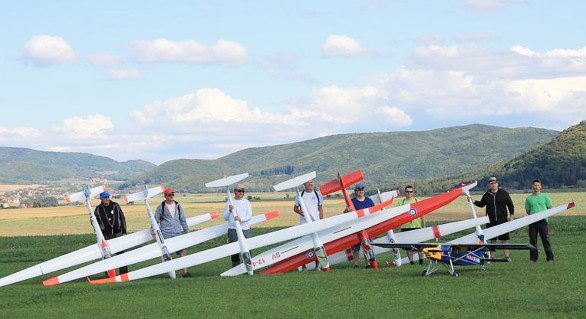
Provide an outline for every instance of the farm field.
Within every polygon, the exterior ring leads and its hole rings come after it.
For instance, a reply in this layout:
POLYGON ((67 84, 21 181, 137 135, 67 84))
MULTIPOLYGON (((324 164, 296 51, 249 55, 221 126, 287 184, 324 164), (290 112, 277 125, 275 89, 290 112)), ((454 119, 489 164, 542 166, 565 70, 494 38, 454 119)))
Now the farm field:
MULTIPOLYGON (((11 209, 0 210, 0 237, 73 234, 87 234, 92 232, 85 205, 73 205, 45 208, 11 209)), ((277 218, 260 224, 256 227, 282 227, 298 224, 298 216, 292 212, 293 200, 293 194, 289 192, 289 198, 284 198, 288 195, 284 193, 250 193, 246 195, 261 199, 252 201, 254 214, 259 214, 267 211, 278 210, 281 215, 277 218)), ((217 194, 189 195, 178 194, 177 199, 184 207, 188 218, 212 211, 223 212, 225 196, 222 192, 217 194)), ((469 205, 463 196, 450 204, 428 215, 427 220, 432 221, 458 220, 470 217, 469 205)), ((129 232, 133 232, 148 227, 145 208, 141 202, 130 205, 124 204, 123 199, 115 199, 121 206, 126 215, 129 232)), ((552 192, 551 196, 555 206, 574 200, 577 206, 562 215, 586 215, 586 192, 552 192)), ((326 217, 336 215, 343 211, 345 205, 343 199, 338 197, 326 198, 324 208, 326 217)), ((527 194, 512 194, 518 216, 525 216, 524 203, 527 194)), ((222 215, 216 220, 202 224, 196 228, 206 227, 223 223, 222 215)), ((160 196, 150 200, 153 211, 162 200, 160 196)), ((479 216, 484 215, 484 208, 476 208, 479 216)), ((99 200, 92 200, 92 206, 99 205, 99 200)), ((473 194, 473 198, 480 199, 480 194, 473 194)), ((417 197, 421 199, 426 197, 417 197)))
MULTIPOLYGON (((583 294, 582 266, 586 260, 580 248, 585 244, 586 218, 582 216, 562 216, 550 219, 550 230, 556 261, 552 263, 543 262, 543 252, 540 246, 540 261, 536 264, 529 264, 527 251, 512 251, 513 263, 492 263, 484 269, 459 267, 460 277, 454 278, 442 270, 429 277, 420 277, 422 266, 384 267, 377 270, 363 269, 352 269, 349 263, 338 265, 329 273, 312 271, 270 276, 255 275, 221 279, 217 274, 229 268, 229 257, 189 269, 195 277, 172 280, 163 275, 125 284, 91 285, 82 280, 54 287, 43 287, 41 283, 48 275, 0 288, 0 318, 67 318, 74 317, 143 318, 164 317, 191 318, 195 316, 207 318, 228 318, 272 317, 293 318, 313 316, 333 318, 359 317, 364 318, 455 318, 484 316, 499 318, 584 318, 586 309, 583 294)), ((0 277, 92 243, 92 235, 65 235, 0 238, 0 277)), ((187 250, 191 253, 222 244, 226 238, 220 238, 187 250)), ((526 228, 512 233, 512 242, 527 242, 526 228)), ((254 235, 270 231, 275 228, 255 228, 254 235)), ((153 261, 131 266, 131 271, 157 261, 153 261)), ((384 253, 378 257, 380 261, 388 260, 384 253)))

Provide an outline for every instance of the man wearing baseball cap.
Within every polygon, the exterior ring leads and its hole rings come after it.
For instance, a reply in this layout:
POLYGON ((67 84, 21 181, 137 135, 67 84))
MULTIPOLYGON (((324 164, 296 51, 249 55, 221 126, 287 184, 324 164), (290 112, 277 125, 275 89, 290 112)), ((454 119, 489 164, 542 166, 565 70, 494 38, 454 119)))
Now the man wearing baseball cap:
MULTIPOLYGON (((489 223, 485 227, 490 227, 498 225, 514 219, 514 204, 508 192, 499 187, 498 181, 496 177, 490 177, 488 180, 489 188, 483 195, 480 201, 474 201, 474 204, 479 207, 486 207, 486 214, 489 218, 489 223)), ((498 236, 498 239, 503 243, 507 243, 509 239, 509 232, 498 236)), ((503 250, 504 257, 510 259, 509 254, 509 250, 503 250)), ((494 249, 490 251, 490 257, 494 258, 494 249)), ((492 240, 491 242, 496 242, 496 240, 492 240)))
MULTIPOLYGON (((102 232, 106 240, 123 236, 123 235, 127 234, 126 220, 123 212, 119 204, 111 200, 109 193, 105 191, 99 194, 101 203, 95 208, 94 214, 102 232)), ((129 269, 125 266, 119 269, 119 274, 127 273, 129 269)))
MULTIPOLYGON (((180 203, 175 200, 175 191, 170 188, 166 188, 164 191, 165 200, 161 204, 157 206, 155 214, 155 219, 158 223, 162 234, 165 239, 172 238, 178 236, 183 232, 187 233, 189 230, 183 208, 180 203)), ((192 277, 187 267, 182 270, 182 277, 192 277)), ((187 255, 186 249, 182 249, 176 253, 182 257, 187 255)))

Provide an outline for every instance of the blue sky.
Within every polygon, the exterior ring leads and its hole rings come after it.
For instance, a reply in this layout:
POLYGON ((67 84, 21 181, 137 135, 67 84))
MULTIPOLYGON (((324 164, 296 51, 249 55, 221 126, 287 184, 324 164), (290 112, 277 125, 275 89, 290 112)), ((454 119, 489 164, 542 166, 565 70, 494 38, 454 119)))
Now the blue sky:
POLYGON ((244 148, 293 142, 338 133, 392 131, 415 131, 476 123, 510 127, 539 127, 562 130, 586 118, 586 1, 471 0, 467 1, 235 1, 0 1, 0 85, 1 89, 0 146, 28 147, 40 150, 88 152, 120 160, 143 159, 156 163, 179 158, 216 158, 244 148))

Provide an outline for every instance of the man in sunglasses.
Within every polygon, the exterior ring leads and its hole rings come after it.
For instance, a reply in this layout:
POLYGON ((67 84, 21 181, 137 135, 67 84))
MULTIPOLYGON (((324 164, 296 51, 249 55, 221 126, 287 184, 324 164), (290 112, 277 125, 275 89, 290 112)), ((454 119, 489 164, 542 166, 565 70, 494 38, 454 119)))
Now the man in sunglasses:
MULTIPOLYGON (((423 216, 413 220, 405 224, 401 225, 401 232, 419 229, 426 227, 425 219, 423 216)), ((404 188, 405 196, 399 205, 414 204, 419 200, 414 196, 414 188, 412 185, 408 185, 404 188)), ((413 257, 413 250, 408 248, 404 248, 407 252, 408 259, 410 264, 412 265, 414 264, 413 257)), ((419 259, 419 265, 423 265, 423 260, 425 257, 422 251, 418 251, 419 259)))
MULTIPOLYGON (((245 190, 242 184, 237 184, 234 189, 234 199, 231 205, 229 199, 226 203, 224 211, 224 218, 228 223, 228 242, 230 243, 239 241, 238 240, 235 221, 239 221, 241 226, 242 231, 245 238, 250 238, 251 236, 249 221, 252 217, 252 209, 251 204, 248 199, 244 198, 245 190), (237 213, 235 217, 233 213, 235 209, 237 213)), ((232 267, 236 267, 241 263, 239 254, 231 255, 232 267)))
MULTIPOLYGON (((174 190, 170 188, 166 188, 164 191, 165 200, 156 208, 155 217, 158 223, 162 234, 165 239, 172 238, 178 236, 183 232, 187 233, 189 230, 184 211, 180 203, 175 200, 175 194, 174 190)), ((182 277, 192 277, 187 267, 182 270, 182 277)), ((187 255, 186 249, 182 249, 176 253, 182 257, 187 255)))

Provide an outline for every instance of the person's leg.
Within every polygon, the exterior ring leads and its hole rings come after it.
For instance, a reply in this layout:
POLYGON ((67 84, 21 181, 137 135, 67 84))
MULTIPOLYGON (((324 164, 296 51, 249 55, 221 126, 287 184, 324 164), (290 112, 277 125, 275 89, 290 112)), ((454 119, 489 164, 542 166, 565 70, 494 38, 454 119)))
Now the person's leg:
POLYGON ((425 256, 423 252, 419 251, 418 253, 419 259, 419 265, 423 265, 423 261, 425 258, 425 256))
MULTIPOLYGON (((238 241, 238 237, 235 229, 228 229, 228 241, 229 243, 236 242, 238 241)), ((235 267, 239 265, 240 263, 240 258, 239 254, 233 254, 232 256, 231 254, 231 259, 232 267, 235 267)))
POLYGON ((548 223, 543 220, 540 223, 539 228, 539 232, 542 243, 544 247, 545 252, 547 261, 553 261, 554 259, 554 255, 552 250, 551 243, 549 238, 548 223))
POLYGON ((412 265, 414 264, 413 259, 413 252, 410 248, 409 250, 407 250, 408 259, 410 264, 412 265))
POLYGON ((534 223, 529 225, 529 239, 530 243, 534 248, 530 250, 530 261, 533 262, 537 262, 538 258, 537 241, 538 224, 534 223))

